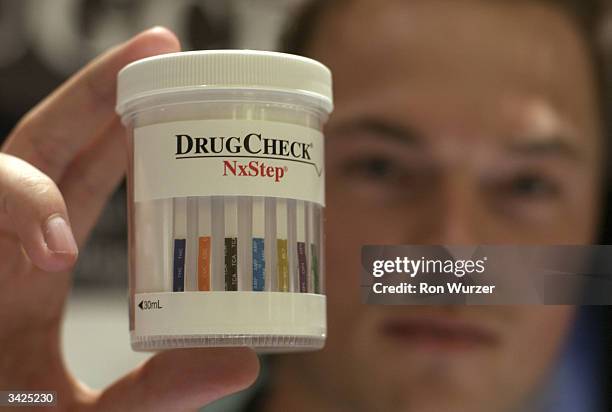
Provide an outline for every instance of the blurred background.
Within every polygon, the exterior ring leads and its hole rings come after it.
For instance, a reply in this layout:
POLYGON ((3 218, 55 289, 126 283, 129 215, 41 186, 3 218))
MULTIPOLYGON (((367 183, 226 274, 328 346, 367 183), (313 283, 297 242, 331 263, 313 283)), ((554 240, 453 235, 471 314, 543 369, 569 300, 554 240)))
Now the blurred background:
MULTIPOLYGON (((0 141, 7 135, 22 115, 85 63, 109 47, 123 41, 140 31, 155 25, 163 25, 177 33, 185 50, 227 48, 276 49, 279 35, 287 19, 301 4, 300 0, 0 0, 0 141)), ((123 186, 117 192, 106 209, 87 247, 83 250, 76 270, 74 288, 67 309, 67 320, 64 332, 64 344, 69 365, 80 379, 94 388, 103 387, 145 359, 148 355, 132 353, 129 344, 127 309, 127 263, 125 190, 123 186), (114 356, 100 356, 111 352, 114 356)), ((604 48, 612 46, 612 19, 608 18, 601 27, 601 43, 604 48)))

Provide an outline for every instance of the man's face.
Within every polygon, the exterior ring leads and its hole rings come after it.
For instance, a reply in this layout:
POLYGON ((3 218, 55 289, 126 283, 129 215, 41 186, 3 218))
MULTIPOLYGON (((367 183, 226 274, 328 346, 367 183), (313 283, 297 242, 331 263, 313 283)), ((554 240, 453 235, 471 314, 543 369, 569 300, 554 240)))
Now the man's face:
POLYGON ((344 399, 349 410, 464 411, 501 411, 525 397, 543 378, 560 347, 572 317, 571 307, 386 307, 361 305, 359 295, 360 247, 365 244, 507 244, 530 243, 578 244, 594 242, 598 215, 598 188, 601 146, 592 72, 586 48, 569 19, 560 11, 532 2, 429 0, 394 1, 353 0, 337 7, 326 14, 308 52, 330 67, 334 75, 336 108, 326 130, 328 192, 326 216, 329 337, 325 351, 304 356, 304 375, 322 396, 344 399))

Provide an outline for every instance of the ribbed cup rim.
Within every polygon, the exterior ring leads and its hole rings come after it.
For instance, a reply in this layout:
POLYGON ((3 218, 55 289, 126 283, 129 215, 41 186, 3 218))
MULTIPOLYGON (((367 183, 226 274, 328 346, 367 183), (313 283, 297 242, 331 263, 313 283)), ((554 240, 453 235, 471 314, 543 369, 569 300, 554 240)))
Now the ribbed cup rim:
POLYGON ((122 69, 118 75, 117 103, 116 110, 121 115, 125 114, 128 107, 145 97, 194 90, 222 90, 226 89, 282 92, 310 97, 322 109, 330 113, 333 107, 331 71, 323 64, 315 60, 301 56, 277 52, 249 50, 208 50, 172 53, 145 58, 131 63, 122 69))

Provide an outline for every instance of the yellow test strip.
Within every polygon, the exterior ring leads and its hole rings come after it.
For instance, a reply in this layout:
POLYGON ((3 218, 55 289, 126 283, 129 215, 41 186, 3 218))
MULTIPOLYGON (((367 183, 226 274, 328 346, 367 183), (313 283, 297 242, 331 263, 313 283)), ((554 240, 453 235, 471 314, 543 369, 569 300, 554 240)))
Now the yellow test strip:
POLYGON ((287 223, 288 219, 287 200, 278 198, 276 207, 277 215, 277 261, 278 291, 287 292, 290 290, 289 268, 288 249, 288 242, 287 223))

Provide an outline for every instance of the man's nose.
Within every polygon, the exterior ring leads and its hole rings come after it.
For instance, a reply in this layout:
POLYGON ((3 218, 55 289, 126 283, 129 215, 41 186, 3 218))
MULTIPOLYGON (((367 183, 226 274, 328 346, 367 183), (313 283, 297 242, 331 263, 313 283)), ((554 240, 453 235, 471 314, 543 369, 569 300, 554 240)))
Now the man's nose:
POLYGON ((470 180, 468 176, 457 175, 447 179, 440 185, 435 204, 426 212, 429 223, 429 229, 422 232, 426 238, 424 242, 430 244, 455 245, 469 245, 486 243, 488 230, 483 226, 486 222, 483 201, 480 197, 476 186, 470 180))

